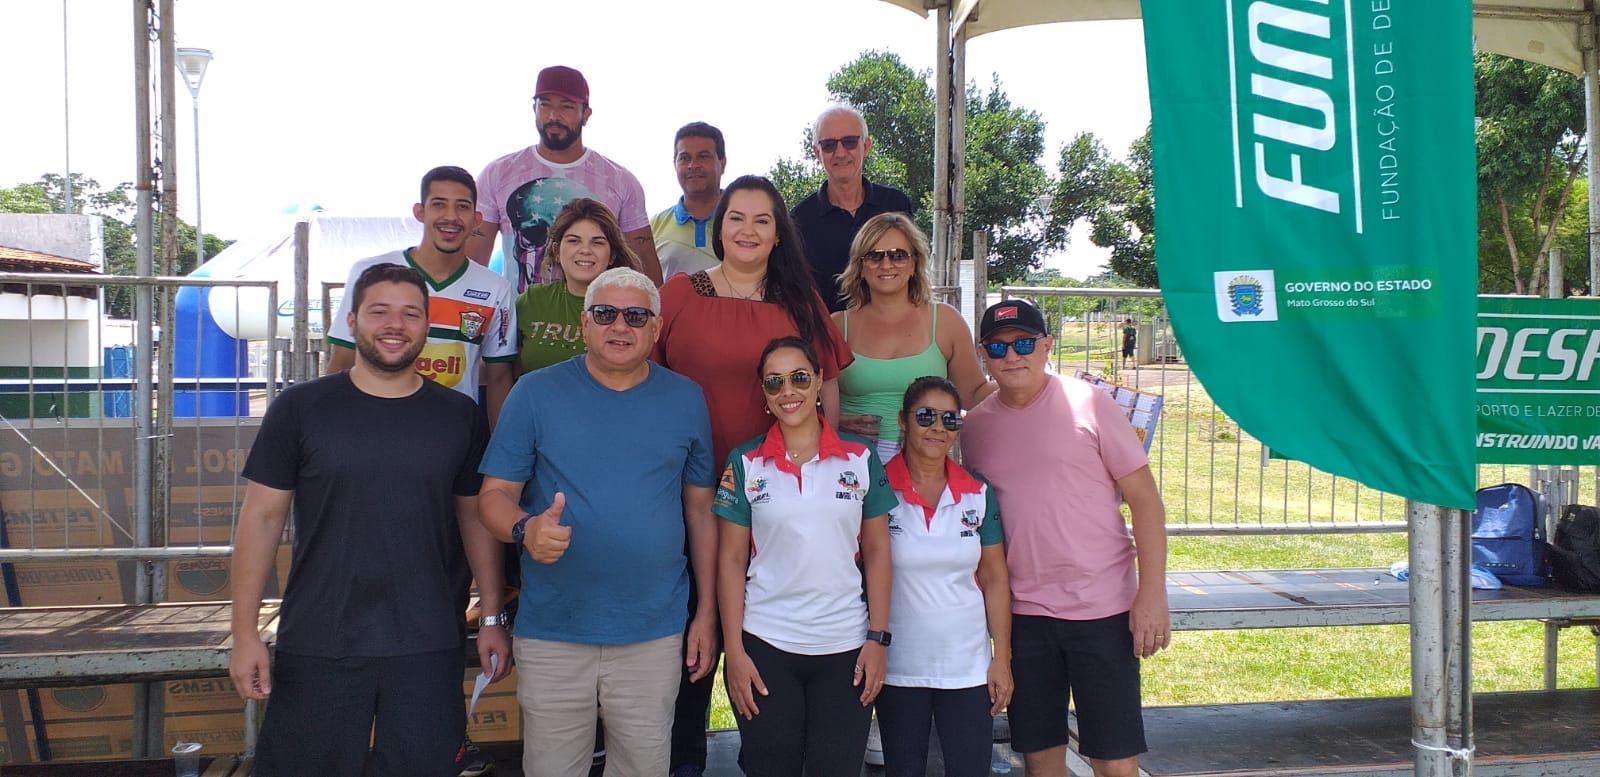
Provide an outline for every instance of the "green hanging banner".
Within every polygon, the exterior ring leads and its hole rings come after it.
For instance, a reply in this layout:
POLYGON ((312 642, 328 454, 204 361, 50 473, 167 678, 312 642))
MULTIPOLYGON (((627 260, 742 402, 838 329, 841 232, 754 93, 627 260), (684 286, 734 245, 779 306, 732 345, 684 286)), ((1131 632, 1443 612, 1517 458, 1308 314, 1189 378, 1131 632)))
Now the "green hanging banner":
POLYGON ((1593 298, 1555 300, 1506 297, 1480 297, 1478 304, 1477 351, 1477 450, 1480 463, 1559 465, 1600 465, 1600 303, 1593 298))
POLYGON ((1218 405, 1264 445, 1315 467, 1420 502, 1471 510, 1476 482, 1473 394, 1476 230, 1472 46, 1470 0, 1406 3, 1378 0, 1145 0, 1142 4, 1152 105, 1158 266, 1161 284, 1185 358, 1218 405))

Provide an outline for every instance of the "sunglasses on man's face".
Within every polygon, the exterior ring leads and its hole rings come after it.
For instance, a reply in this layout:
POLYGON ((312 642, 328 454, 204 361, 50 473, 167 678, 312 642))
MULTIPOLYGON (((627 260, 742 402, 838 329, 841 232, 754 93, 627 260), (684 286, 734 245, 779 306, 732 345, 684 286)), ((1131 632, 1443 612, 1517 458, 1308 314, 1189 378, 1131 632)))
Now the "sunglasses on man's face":
POLYGON ((896 248, 881 250, 872 250, 865 253, 862 258, 866 262, 876 265, 889 264, 897 267, 905 265, 911 259, 911 253, 905 249, 896 248))
POLYGON ((861 142, 863 136, 857 135, 851 135, 836 139, 834 138, 823 139, 817 142, 818 147, 825 153, 832 153, 836 150, 838 146, 843 145, 846 150, 855 150, 861 142))
POLYGON ((776 373, 767 375, 761 381, 765 393, 770 396, 777 396, 783 389, 786 381, 792 385, 795 389, 803 391, 809 388, 816 378, 809 370, 801 369, 785 375, 776 373))
POLYGON ((647 308, 634 306, 619 309, 615 306, 600 304, 595 304, 586 309, 592 322, 601 326, 611 326, 620 314, 627 325, 633 328, 643 328, 655 314, 647 308))
POLYGON ((959 411, 946 410, 940 411, 931 407, 920 407, 913 414, 918 427, 929 428, 939 419, 945 429, 952 432, 958 431, 964 426, 964 420, 959 411))
POLYGON ((983 344, 983 348, 988 358, 997 360, 1005 358, 1006 352, 1008 347, 1015 351, 1019 356, 1028 356, 1035 352, 1037 338, 1027 337, 1018 339, 1009 343, 1005 342, 989 342, 983 344))

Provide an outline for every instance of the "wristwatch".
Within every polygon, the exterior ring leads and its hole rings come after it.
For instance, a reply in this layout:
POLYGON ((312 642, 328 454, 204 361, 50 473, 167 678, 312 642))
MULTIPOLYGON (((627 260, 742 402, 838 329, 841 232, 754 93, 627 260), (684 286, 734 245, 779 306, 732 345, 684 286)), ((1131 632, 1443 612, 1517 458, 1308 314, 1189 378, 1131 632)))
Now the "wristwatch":
POLYGON ((877 642, 886 647, 890 645, 892 636, 890 632, 884 631, 869 630, 866 635, 867 640, 877 642))
POLYGON ((526 524, 535 516, 533 513, 528 513, 517 522, 512 529, 511 534, 513 545, 522 546, 524 542, 526 524))
POLYGON ((509 627, 510 623, 510 617, 504 610, 498 613, 482 615, 480 619, 480 625, 485 627, 490 626, 509 627))

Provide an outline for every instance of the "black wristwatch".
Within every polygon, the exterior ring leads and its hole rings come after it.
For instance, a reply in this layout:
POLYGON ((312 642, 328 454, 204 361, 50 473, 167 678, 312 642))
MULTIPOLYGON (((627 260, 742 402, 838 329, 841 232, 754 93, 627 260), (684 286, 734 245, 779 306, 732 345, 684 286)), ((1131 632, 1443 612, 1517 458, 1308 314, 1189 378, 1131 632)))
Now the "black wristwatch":
POLYGON ((517 522, 512 528, 511 535, 513 544, 520 546, 524 545, 525 530, 526 524, 536 516, 532 513, 528 513, 517 522))
POLYGON ((884 631, 869 630, 866 635, 867 640, 877 642, 886 648, 890 645, 892 636, 890 632, 884 631))

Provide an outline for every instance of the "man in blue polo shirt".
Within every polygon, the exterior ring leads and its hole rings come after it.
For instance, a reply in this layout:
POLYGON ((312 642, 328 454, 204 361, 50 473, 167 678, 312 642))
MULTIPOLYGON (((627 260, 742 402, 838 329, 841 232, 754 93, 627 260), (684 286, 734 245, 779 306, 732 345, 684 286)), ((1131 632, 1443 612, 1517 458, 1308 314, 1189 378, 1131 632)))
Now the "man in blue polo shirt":
POLYGON ((518 664, 518 698, 523 714, 523 771, 531 776, 576 777, 589 774, 597 701, 604 710, 608 769, 627 775, 662 775, 668 771, 673 708, 685 664, 695 681, 711 672, 716 621, 713 574, 716 540, 711 507, 716 475, 712 461, 710 425, 703 394, 697 384, 647 360, 660 328, 660 296, 651 278, 626 267, 600 273, 586 291, 582 328, 587 352, 524 376, 512 389, 482 461, 481 517, 492 533, 521 547, 521 597, 512 650, 518 664), (685 631, 690 573, 697 581, 696 614, 685 631))
POLYGON ((693 122, 682 127, 676 132, 674 148, 674 167, 683 194, 675 205, 656 215, 650 223, 664 279, 679 273, 691 273, 716 267, 719 261, 710 240, 712 232, 711 220, 722 193, 721 181, 726 165, 725 138, 719 129, 704 122, 693 122))
POLYGON ((843 310, 836 279, 849 262, 849 249, 861 225, 874 216, 889 212, 912 213, 912 206, 906 194, 895 188, 870 182, 863 175, 864 163, 871 146, 866 120, 859 110, 848 105, 834 103, 818 116, 813 128, 813 151, 828 176, 818 191, 794 206, 791 212, 803 239, 806 255, 819 291, 831 311, 843 310))

